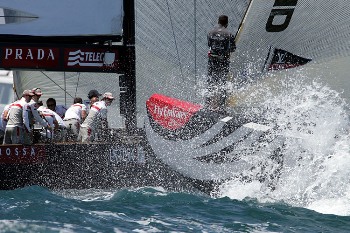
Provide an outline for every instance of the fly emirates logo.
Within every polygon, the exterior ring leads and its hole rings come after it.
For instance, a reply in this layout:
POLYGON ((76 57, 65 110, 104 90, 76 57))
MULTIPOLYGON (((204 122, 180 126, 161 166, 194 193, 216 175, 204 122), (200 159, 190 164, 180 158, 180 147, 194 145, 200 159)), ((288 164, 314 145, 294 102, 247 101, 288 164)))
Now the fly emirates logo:
POLYGON ((187 118, 188 114, 185 112, 178 110, 180 109, 174 108, 168 108, 167 106, 163 107, 161 107, 157 105, 155 105, 154 108, 154 113, 158 115, 159 117, 166 118, 177 118, 183 120, 187 118))

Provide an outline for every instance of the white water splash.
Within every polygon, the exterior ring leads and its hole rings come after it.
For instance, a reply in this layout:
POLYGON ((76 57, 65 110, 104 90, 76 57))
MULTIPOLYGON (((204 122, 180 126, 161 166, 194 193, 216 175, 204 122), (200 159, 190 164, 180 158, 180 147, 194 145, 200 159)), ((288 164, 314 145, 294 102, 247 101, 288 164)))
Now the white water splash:
POLYGON ((284 154, 284 164, 275 190, 267 189, 265 184, 255 183, 246 183, 235 181, 228 182, 220 187, 220 195, 229 197, 233 199, 256 198, 262 202, 283 202, 298 207, 308 208, 322 213, 342 215, 350 215, 350 143, 348 131, 349 125, 348 106, 337 92, 318 82, 308 80, 302 72, 293 72, 286 75, 292 75, 279 80, 280 91, 272 95, 269 89, 258 88, 250 94, 252 98, 257 95, 267 97, 262 106, 268 109, 267 119, 272 122, 276 122, 279 127, 279 132, 287 138, 284 154))

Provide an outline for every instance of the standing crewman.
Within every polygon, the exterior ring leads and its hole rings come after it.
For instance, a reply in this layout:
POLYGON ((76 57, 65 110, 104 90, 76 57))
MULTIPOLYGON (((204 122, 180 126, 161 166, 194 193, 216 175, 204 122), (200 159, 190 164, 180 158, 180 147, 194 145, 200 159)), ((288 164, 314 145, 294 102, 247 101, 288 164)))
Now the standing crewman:
POLYGON ((32 134, 32 131, 31 131, 28 113, 30 112, 30 108, 29 103, 31 99, 34 94, 29 90, 25 90, 22 95, 21 99, 11 104, 7 116, 7 121, 3 143, 4 144, 26 144, 24 141, 24 136, 27 134, 32 134))
POLYGON ((113 93, 107 92, 106 93, 105 92, 101 101, 96 102, 92 105, 88 115, 83 123, 82 123, 79 134, 79 141, 84 142, 92 142, 97 140, 96 135, 102 135, 105 133, 99 131, 105 131, 108 129, 107 112, 107 106, 110 106, 114 98, 112 94, 113 93), (102 127, 99 126, 101 125, 102 127))
POLYGON ((226 99, 226 83, 230 65, 230 57, 231 53, 235 51, 236 47, 235 42, 235 37, 227 30, 228 22, 228 16, 224 15, 220 15, 218 20, 218 24, 209 32, 207 37, 208 41, 209 50, 208 55, 208 80, 207 78, 209 96, 206 101, 206 104, 209 109, 223 113, 227 111, 225 109, 226 99))

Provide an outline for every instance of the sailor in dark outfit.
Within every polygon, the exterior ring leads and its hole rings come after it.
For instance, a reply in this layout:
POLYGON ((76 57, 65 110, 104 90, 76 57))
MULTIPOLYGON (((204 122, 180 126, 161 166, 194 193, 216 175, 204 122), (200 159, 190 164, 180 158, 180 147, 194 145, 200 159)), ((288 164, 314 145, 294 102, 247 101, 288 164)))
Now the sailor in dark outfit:
POLYGON ((222 112, 225 112, 226 93, 226 89, 225 89, 227 77, 229 72, 230 60, 230 54, 235 51, 236 48, 234 36, 227 30, 228 22, 228 17, 225 15, 221 15, 218 20, 218 24, 209 32, 207 37, 208 41, 209 50, 208 55, 208 81, 207 79, 209 95, 206 101, 206 105, 209 109, 222 112))

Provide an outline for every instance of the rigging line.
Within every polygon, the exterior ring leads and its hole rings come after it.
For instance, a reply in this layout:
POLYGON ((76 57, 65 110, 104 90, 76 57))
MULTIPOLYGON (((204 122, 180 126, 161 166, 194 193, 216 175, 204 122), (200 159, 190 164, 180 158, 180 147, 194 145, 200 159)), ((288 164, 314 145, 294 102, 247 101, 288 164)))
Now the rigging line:
POLYGON ((75 98, 71 95, 63 88, 58 84, 51 78, 42 71, 40 71, 41 73, 51 81, 62 90, 71 97, 73 98, 75 98))
MULTIPOLYGON (((66 84, 66 72, 64 72, 64 89, 66 90, 67 89, 66 84)), ((65 103, 65 107, 67 104, 67 95, 65 91, 65 97, 64 95, 65 103)))
POLYGON ((196 14, 197 14, 196 1, 197 0, 194 0, 194 68, 195 80, 195 84, 197 84, 197 48, 196 50, 197 46, 196 39, 197 35, 196 14))
POLYGON ((168 0, 166 1, 169 15, 171 26, 173 34, 174 41, 176 49, 179 65, 180 70, 182 79, 184 81, 183 71, 182 70, 179 54, 176 38, 174 29, 173 24, 172 18, 170 13, 170 9, 169 5, 168 0))
POLYGON ((79 71, 78 76, 78 78, 75 91, 75 98, 77 94, 77 91, 79 83, 81 73, 79 71))
POLYGON ((17 80, 17 72, 15 71, 13 71, 12 75, 13 73, 13 83, 12 87, 14 94, 15 92, 16 98, 16 99, 20 99, 19 97, 19 93, 17 91, 16 85, 16 81, 14 80, 17 80))
POLYGON ((263 74, 266 69, 267 63, 270 57, 272 46, 270 46, 269 49, 268 53, 263 66, 261 71, 263 74))

